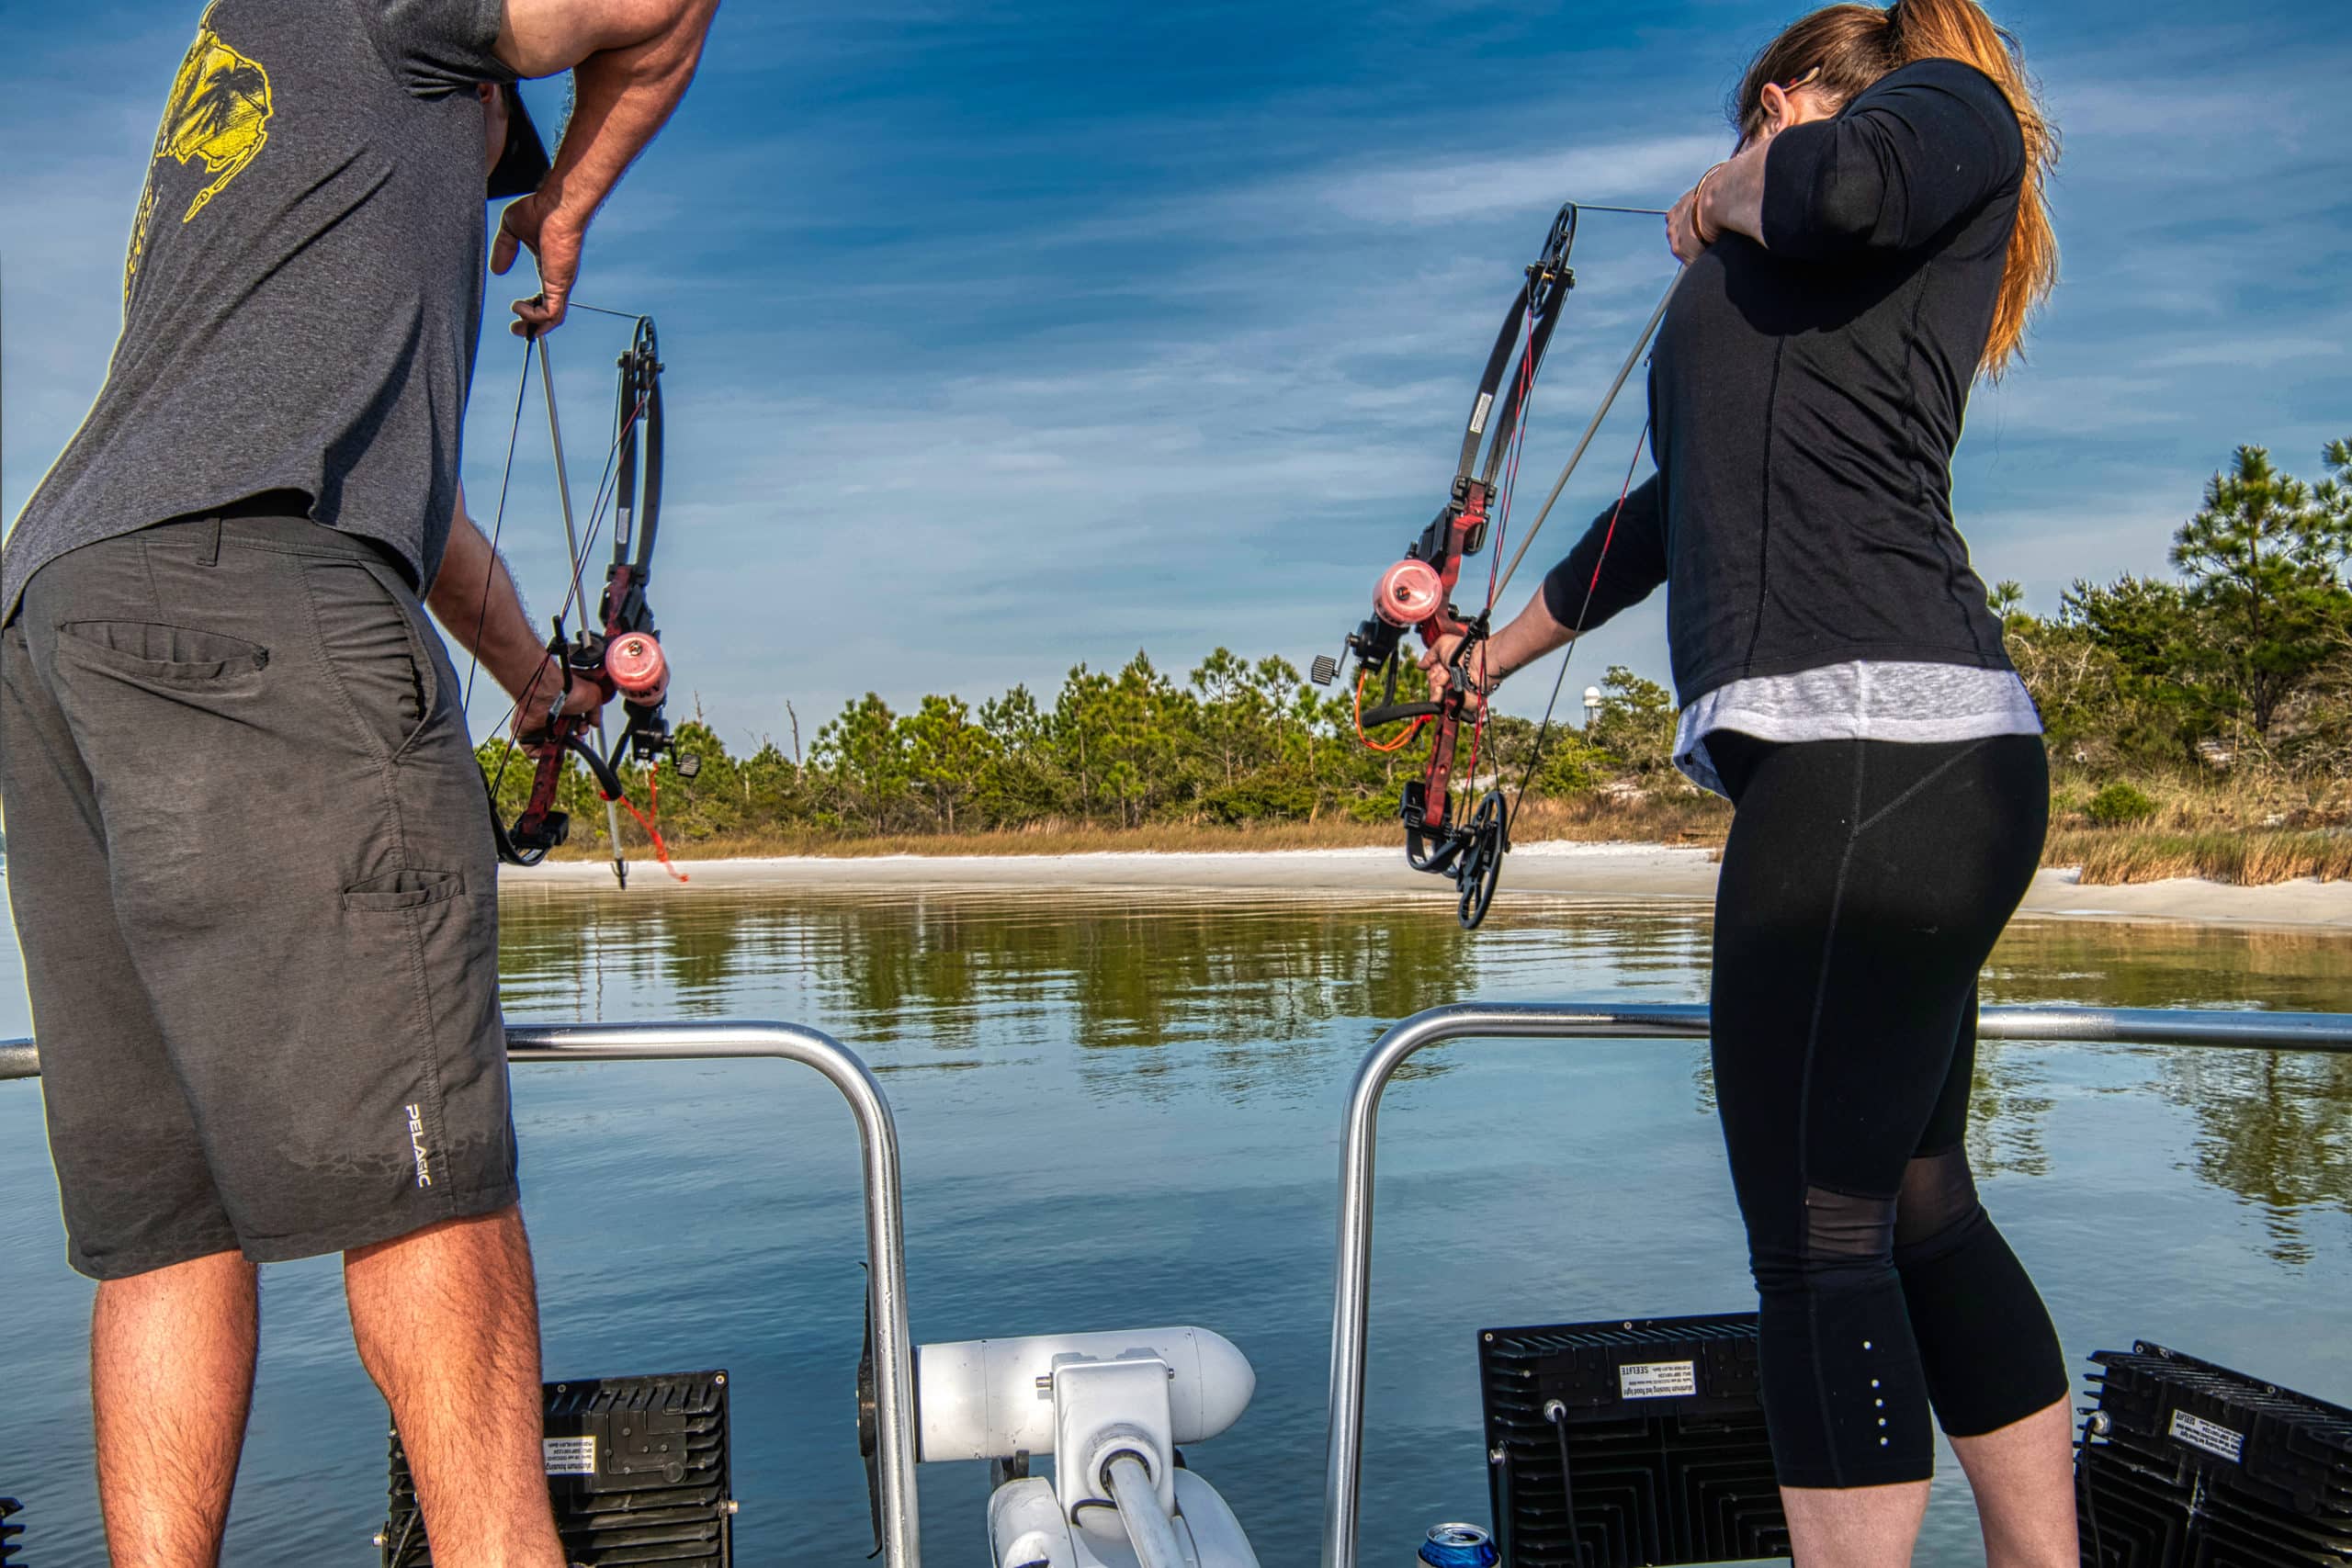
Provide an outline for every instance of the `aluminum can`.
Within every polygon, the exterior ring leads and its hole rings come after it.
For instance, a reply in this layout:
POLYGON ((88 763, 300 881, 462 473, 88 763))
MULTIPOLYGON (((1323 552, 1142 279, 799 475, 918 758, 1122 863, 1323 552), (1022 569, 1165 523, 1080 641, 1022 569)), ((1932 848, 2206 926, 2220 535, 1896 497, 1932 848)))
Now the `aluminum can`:
POLYGON ((1448 1523, 1430 1528, 1417 1559, 1423 1568, 1495 1568, 1499 1556, 1487 1529, 1465 1523, 1448 1523))

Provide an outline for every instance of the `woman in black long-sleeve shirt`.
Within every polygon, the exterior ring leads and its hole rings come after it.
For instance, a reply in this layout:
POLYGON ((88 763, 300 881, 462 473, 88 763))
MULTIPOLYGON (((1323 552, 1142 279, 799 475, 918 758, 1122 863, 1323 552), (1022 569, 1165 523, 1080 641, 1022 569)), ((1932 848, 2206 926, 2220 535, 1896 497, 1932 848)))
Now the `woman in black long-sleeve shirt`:
POLYGON ((1808 1568, 1883 1568, 1910 1562, 1932 1467, 1931 1412, 1951 1437, 1976 1491, 1991 1568, 2072 1568, 2076 1562, 2066 1377, 2054 1331, 2030 1280, 1976 1198, 1964 1149, 1978 972, 2034 873, 2046 827, 2047 780, 2039 724, 1951 515, 1950 464, 1973 381, 2007 363, 2056 264, 2041 190, 2052 146, 2009 39, 1970 0, 1905 0, 1890 8, 1837 6, 1798 22, 1758 57, 1738 100, 1739 149, 1676 207, 1669 237, 1690 269, 1663 323, 1649 385, 1657 476, 1600 518, 1521 615, 1478 650, 1470 672, 1487 685, 1666 584, 1672 661, 1683 705, 1677 763, 1737 807, 1718 890, 1713 985, 1713 1056, 1724 1131, 1762 1307, 1764 1402, 1799 1562, 1808 1568))

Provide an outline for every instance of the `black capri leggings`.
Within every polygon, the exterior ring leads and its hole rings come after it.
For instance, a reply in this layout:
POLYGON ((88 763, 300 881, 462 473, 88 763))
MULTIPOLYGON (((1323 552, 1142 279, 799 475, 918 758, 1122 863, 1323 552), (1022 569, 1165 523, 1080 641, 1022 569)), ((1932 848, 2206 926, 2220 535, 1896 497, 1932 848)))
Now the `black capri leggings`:
POLYGON ((1980 969, 2036 870, 2047 826, 2047 761, 2039 738, 2016 736, 1942 744, 1835 741, 1779 744, 1718 731, 1705 744, 1737 807, 1718 886, 1713 974, 1713 1056, 1722 1120, 1760 1301, 1763 1398, 1780 1483, 1795 1487, 1853 1487, 1928 1480, 1933 1468, 1930 1411, 1954 1437, 1988 1433, 2065 1398, 2069 1387, 2055 1332, 2030 1280, 1978 1201, 1964 1151, 1980 969))

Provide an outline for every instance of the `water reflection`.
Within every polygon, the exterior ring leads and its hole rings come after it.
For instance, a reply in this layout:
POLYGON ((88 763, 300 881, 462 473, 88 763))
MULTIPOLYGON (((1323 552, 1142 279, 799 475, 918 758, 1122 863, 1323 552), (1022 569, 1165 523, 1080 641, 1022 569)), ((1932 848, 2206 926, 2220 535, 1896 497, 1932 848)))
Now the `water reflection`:
MULTIPOLYGON (((1563 946, 1593 961, 1589 982, 1612 988, 1662 985, 1687 995, 1704 932, 1686 918, 1563 912, 1479 941, 1422 908, 1359 908, 1326 900, 1249 898, 1219 902, 1091 894, 1043 901, 983 894, 770 898, 729 895, 644 898, 570 895, 509 897, 501 954, 509 1010, 520 1017, 606 1017, 613 995, 662 994, 683 1016, 740 1008, 747 987, 804 993, 861 1039, 963 1054, 1023 1014, 1053 1015, 1073 1043, 1090 1051, 1148 1054, 1202 1045, 1240 1095, 1282 1077, 1285 1045, 1316 1039, 1336 1019, 1391 1020, 1478 990, 1482 980, 1521 968, 1531 946, 1555 961, 1563 946)), ((1119 1070, 1149 1073, 1144 1059, 1119 1070)))
POLYGON ((1967 1145, 1970 1164, 1979 1178, 2010 1175, 2042 1176, 2050 1171, 2047 1124, 2057 1101, 2047 1092, 2046 1069, 2030 1047, 1990 1041, 1980 1044, 1973 1080, 1967 1145))
POLYGON ((2300 1266, 2315 1257, 2305 1217, 2315 1209, 2352 1214, 2352 1062, 2343 1058, 2202 1053, 2165 1063, 2160 1081, 2165 1097, 2192 1112, 2199 1127, 2189 1166, 2203 1180, 2238 1195, 2263 1213, 2274 1258, 2300 1266))
MULTIPOLYGON (((2352 1010, 2352 943, 2340 933, 2319 931, 2030 923, 2015 928, 1997 952, 1988 986, 2002 1000, 2142 1007, 2220 1006, 2329 1011, 2352 1010)), ((2261 1212, 2274 1258, 2301 1265, 2313 1257, 2306 1216, 2313 1210, 2352 1214, 2352 1059, 2288 1054, 2149 1050, 2159 1093, 2191 1114, 2198 1128, 2188 1168, 2261 1212)), ((1990 1087, 1980 1071, 1975 1137, 1992 1146, 2007 1142, 2046 1168, 2036 1113, 2003 1099, 2023 1078, 2012 1046, 1990 1087)))
MULTIPOLYGON (((1080 1047, 1079 1076, 1093 1093, 1157 1098, 1172 1071, 1229 1100, 1293 1091, 1306 1063, 1329 1054, 1334 1024, 1363 1020, 1366 1044, 1378 1026, 1435 1004, 1475 996, 1702 999, 1708 924, 1684 909, 1522 906, 1474 937, 1423 906, 1240 895, 1212 900, 1090 891, 1052 897, 946 891, 776 896, 695 891, 662 897, 563 892, 510 896, 502 950, 510 1010, 521 1017, 623 1017, 652 998, 669 1016, 744 1016, 748 998, 773 998, 762 1011, 826 1021, 898 1073, 1005 1066, 1062 1042, 1080 1047)), ((2352 1003, 2352 942, 2327 931, 2025 920, 2007 935, 1985 976, 1988 1002, 2137 1006, 2244 1006, 2336 1010, 2352 1003)), ((2297 1215, 2313 1206, 2352 1213, 2352 1061, 2150 1052, 2162 1093, 2197 1119, 2194 1172, 2269 1215, 2281 1260, 2309 1256, 2297 1215)), ((1979 1052, 1970 1156, 1985 1175, 2047 1173, 2052 1096, 2046 1050, 1991 1042, 1979 1052)), ((1408 1079, 1447 1072, 1448 1056, 1432 1052, 1408 1065, 1408 1079)), ((1693 1077, 1694 1110, 1713 1115, 1713 1084, 1702 1066, 1693 1077)))
POLYGON ((2338 931, 2054 920, 2025 920, 2012 927, 1995 953, 1987 974, 1987 998, 2013 1003, 2058 1002, 2114 1007, 2215 1006, 2328 1011, 2352 1009, 2352 938, 2338 931))

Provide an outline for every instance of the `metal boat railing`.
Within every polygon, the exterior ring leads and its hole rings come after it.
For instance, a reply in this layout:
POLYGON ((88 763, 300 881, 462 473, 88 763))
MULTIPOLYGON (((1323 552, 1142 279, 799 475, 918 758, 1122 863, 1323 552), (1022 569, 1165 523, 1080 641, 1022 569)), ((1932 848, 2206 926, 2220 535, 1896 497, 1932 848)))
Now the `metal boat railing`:
MULTIPOLYGON (((1441 1043, 1475 1038, 1702 1041, 1708 1037, 1708 1010, 1700 1005, 1469 1004, 1431 1009, 1388 1029, 1360 1065, 1351 1091, 1344 1127, 1328 1421, 1321 1568, 1356 1568, 1377 1113, 1382 1094, 1396 1069, 1416 1053, 1441 1043)), ((2211 1046, 2352 1054, 2352 1015, 2024 1007, 1984 1009, 1977 1033, 1984 1040, 2211 1046)))
MULTIPOLYGON (((816 1069, 847 1099, 860 1135, 871 1314, 876 1371, 876 1399, 884 1558, 889 1568, 920 1568, 921 1558, 913 1424, 912 1351, 908 1327, 899 1152, 892 1111, 873 1074, 854 1053, 821 1032, 797 1025, 762 1021, 661 1024, 509 1025, 507 1035, 510 1058, 528 1063, 772 1057, 801 1063, 816 1069)), ((31 1042, 0 1042, 0 1080, 37 1077, 40 1064, 31 1042)))

